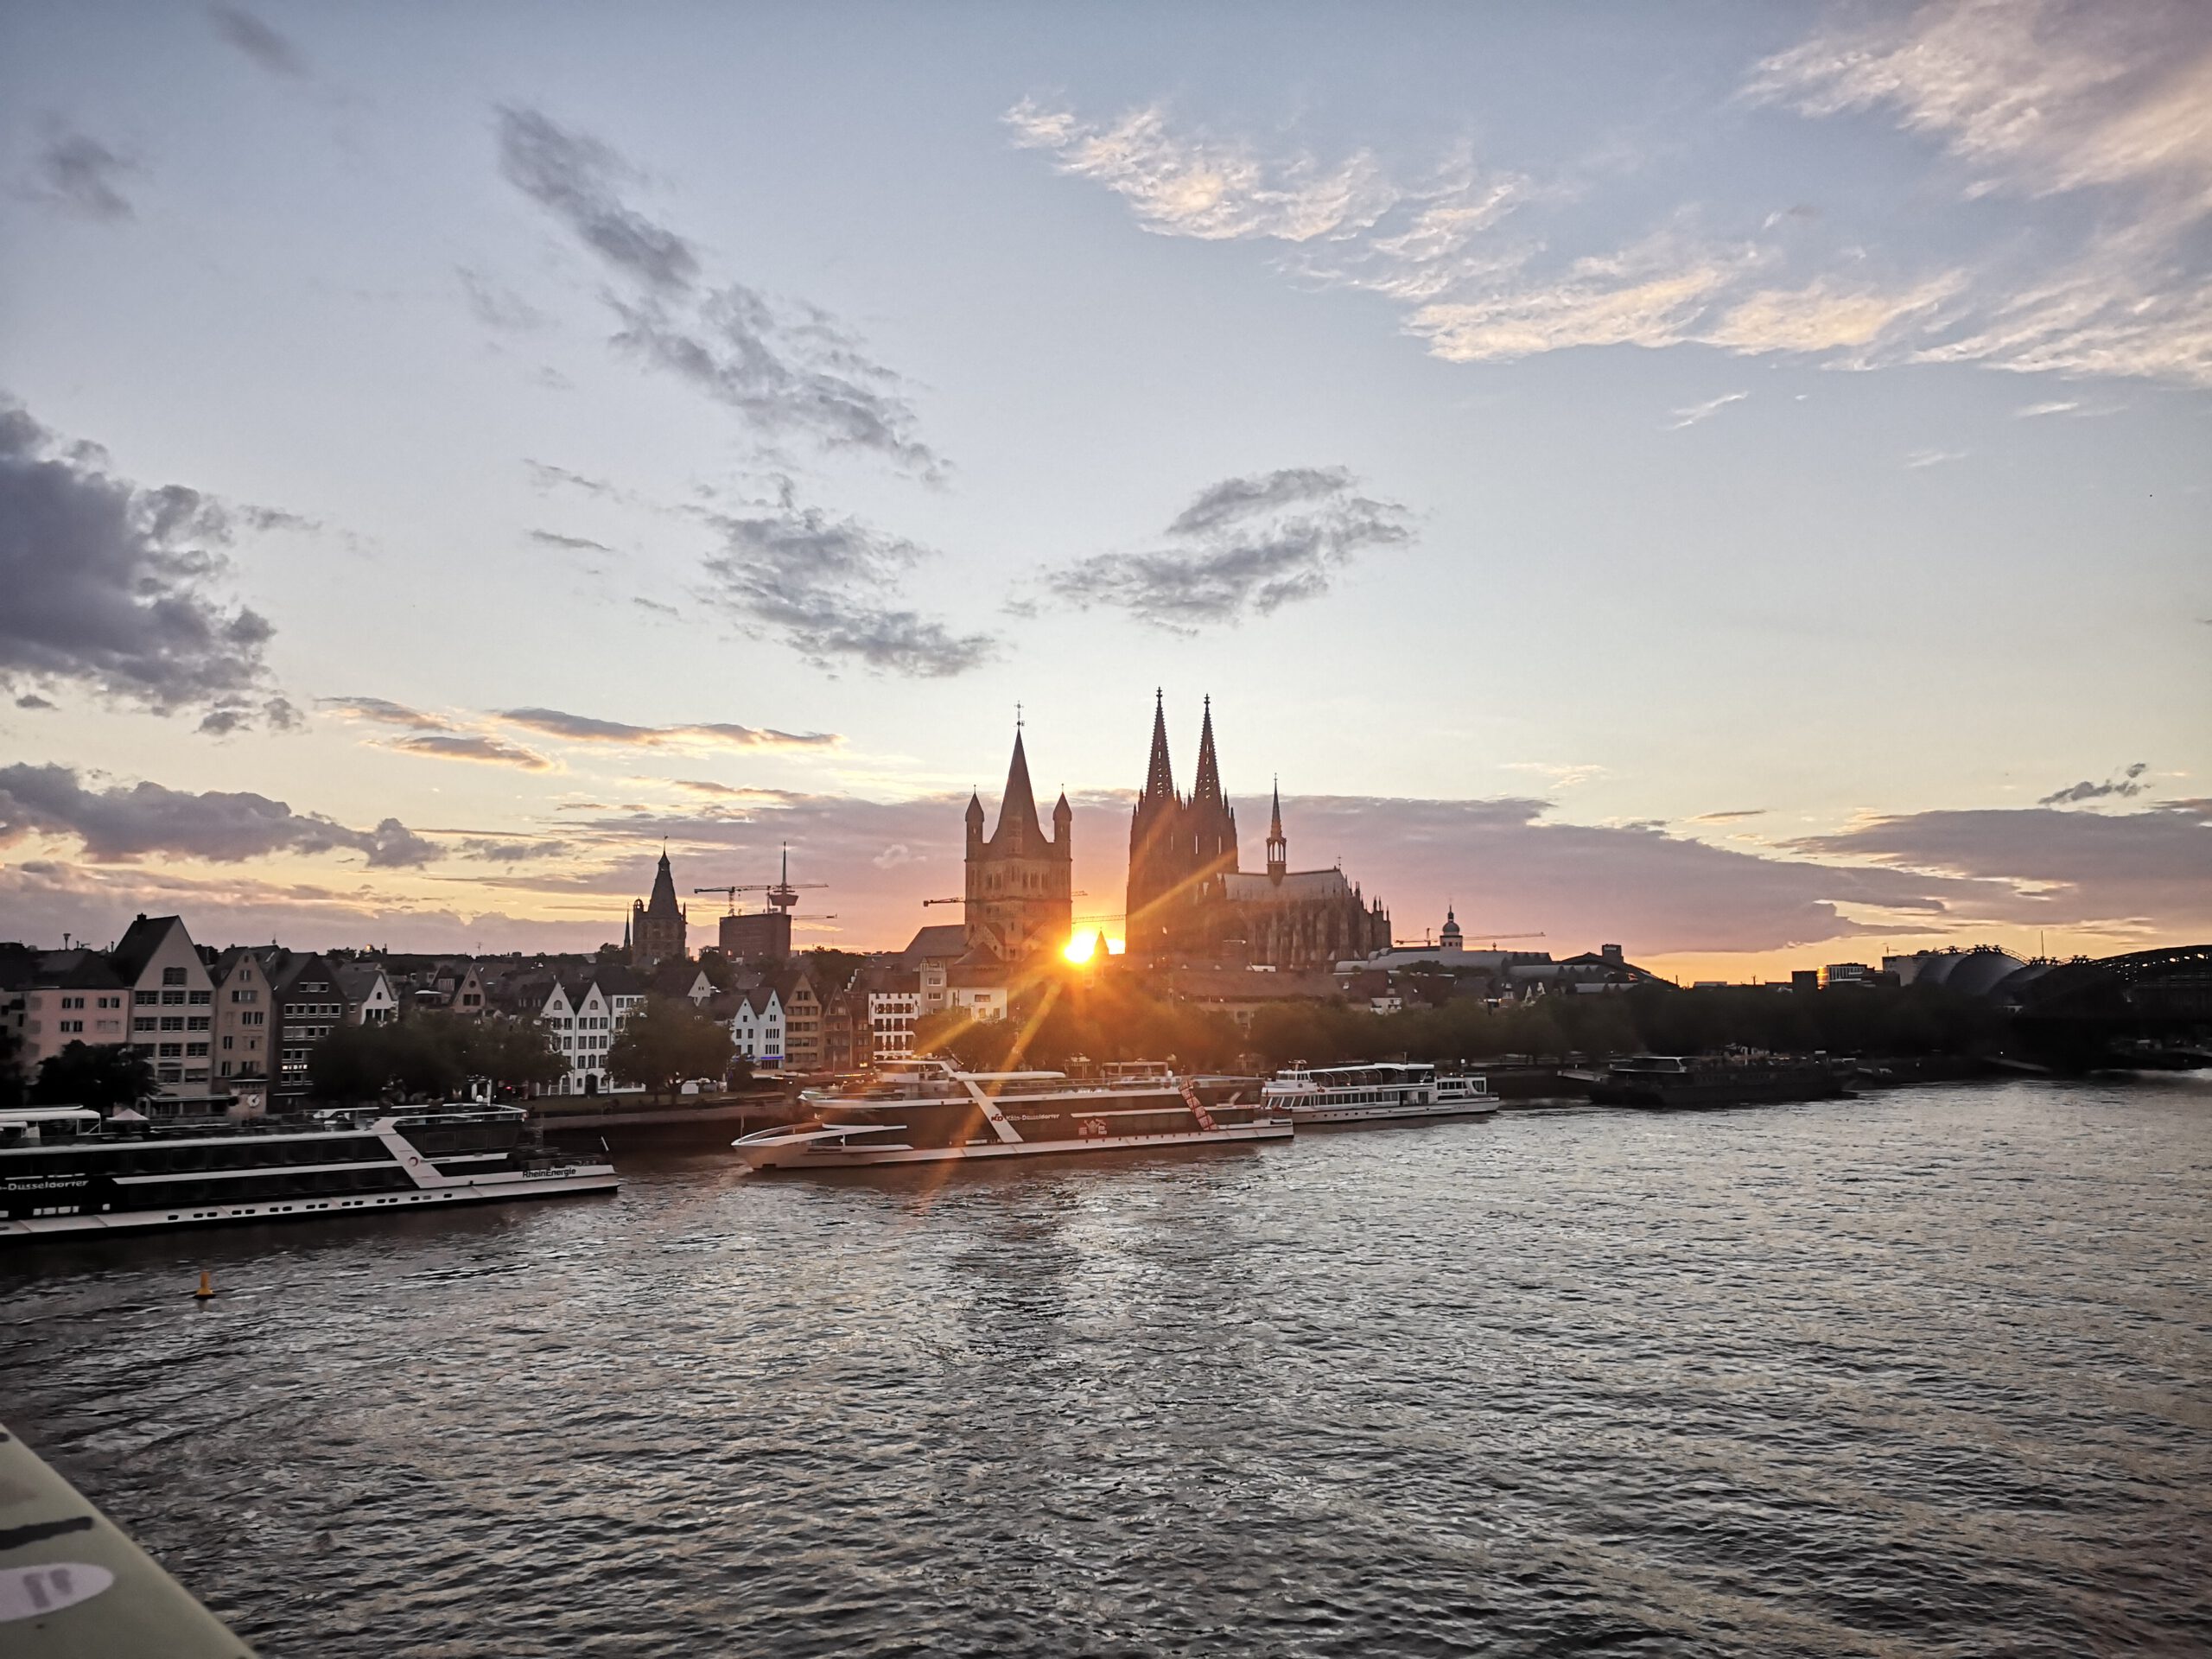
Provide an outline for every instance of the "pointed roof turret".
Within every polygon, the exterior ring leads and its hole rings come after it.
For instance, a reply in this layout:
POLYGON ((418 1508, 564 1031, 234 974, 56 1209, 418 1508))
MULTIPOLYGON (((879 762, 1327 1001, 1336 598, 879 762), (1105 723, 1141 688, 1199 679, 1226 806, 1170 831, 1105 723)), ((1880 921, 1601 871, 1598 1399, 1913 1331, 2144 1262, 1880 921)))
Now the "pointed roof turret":
POLYGON ((1044 845, 1045 839, 1035 804, 1021 731, 1018 728, 996 828, 993 838, 995 843, 1007 836, 1010 825, 1024 848, 1034 849, 1044 845))
POLYGON ((1272 810, 1269 839, 1273 841, 1281 841, 1285 839, 1282 828, 1278 776, 1274 784, 1272 797, 1272 810))
POLYGON ((1175 792, 1164 714, 1164 691, 1156 689, 1155 721, 1146 783, 1141 804, 1154 802, 1173 802, 1175 792))
POLYGON ((672 920, 681 913, 673 883, 671 864, 664 844, 658 865, 656 875, 645 912, 650 918, 672 920))
POLYGON ((1072 810, 1064 789, 1058 797, 1052 812, 1053 820, 1056 825, 1071 822, 1072 816, 1072 810))

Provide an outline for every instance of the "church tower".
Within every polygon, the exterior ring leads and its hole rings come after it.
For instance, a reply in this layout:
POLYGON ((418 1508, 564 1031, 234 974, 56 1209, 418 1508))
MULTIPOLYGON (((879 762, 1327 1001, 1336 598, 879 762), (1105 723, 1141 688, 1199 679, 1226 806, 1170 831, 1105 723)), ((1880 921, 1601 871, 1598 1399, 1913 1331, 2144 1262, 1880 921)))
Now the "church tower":
POLYGON ((1271 884, 1279 887, 1287 874, 1287 841, 1282 826, 1278 780, 1273 791, 1271 822, 1266 846, 1267 876, 1271 884))
POLYGON ((634 902, 629 931, 632 966, 646 971, 662 961, 683 958, 687 954, 688 916, 677 900, 665 845, 659 859, 650 900, 634 902))
POLYGON ((969 955, 1011 962, 1063 949, 1071 937, 1071 810, 1063 792, 1052 810, 1054 834, 1046 836, 1035 804, 1020 723, 996 827, 988 840, 983 836, 985 812, 979 798, 973 795, 966 810, 965 906, 966 943, 969 955))

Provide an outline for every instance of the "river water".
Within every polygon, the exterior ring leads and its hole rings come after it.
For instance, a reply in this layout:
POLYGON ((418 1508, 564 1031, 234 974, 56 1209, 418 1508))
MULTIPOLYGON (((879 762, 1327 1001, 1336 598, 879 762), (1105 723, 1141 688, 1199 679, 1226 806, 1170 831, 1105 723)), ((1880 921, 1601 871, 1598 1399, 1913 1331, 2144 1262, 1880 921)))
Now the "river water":
POLYGON ((1306 1136, 1288 1146, 855 1180, 740 1177, 714 1154, 630 1158, 620 1197, 117 1241, 0 1255, 0 1414, 251 1641, 270 1655, 1153 1654, 2080 1655, 2212 1649, 2212 1082, 1923 1089, 1824 1104, 1665 1116, 1581 1109, 1306 1136), (205 1266, 220 1294, 203 1307, 188 1295, 205 1266))

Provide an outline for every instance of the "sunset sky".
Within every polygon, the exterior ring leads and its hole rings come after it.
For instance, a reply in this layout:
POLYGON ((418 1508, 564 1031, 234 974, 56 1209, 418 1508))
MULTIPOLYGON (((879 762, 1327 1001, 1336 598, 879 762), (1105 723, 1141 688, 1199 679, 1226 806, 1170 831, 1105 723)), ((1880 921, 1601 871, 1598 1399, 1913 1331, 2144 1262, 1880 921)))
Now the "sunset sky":
POLYGON ((1251 867, 1279 774, 1294 868, 1338 862, 1417 939, 1454 903, 1471 935, 1536 932, 1559 955, 1613 941, 1662 972, 1734 979, 1942 943, 2093 953, 2212 938, 2212 6, 2064 3, 1046 7, 107 4, 0 8, 0 938, 111 939, 138 910, 181 912, 197 938, 429 950, 587 948, 616 936, 665 838, 681 887, 766 881, 789 841, 804 942, 895 947, 960 887, 960 806, 1002 783, 1019 702, 1039 791, 1077 801, 1078 914, 1117 932, 1129 810, 1161 687, 1186 789, 1207 694, 1251 867))

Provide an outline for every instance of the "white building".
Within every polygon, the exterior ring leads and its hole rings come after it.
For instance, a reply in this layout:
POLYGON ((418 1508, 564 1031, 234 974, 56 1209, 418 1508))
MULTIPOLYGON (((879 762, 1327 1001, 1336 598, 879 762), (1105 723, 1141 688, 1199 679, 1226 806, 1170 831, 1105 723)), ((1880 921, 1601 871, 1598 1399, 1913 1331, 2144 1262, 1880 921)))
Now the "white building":
POLYGON ((344 1023, 359 1026, 377 1026, 392 1023, 399 1017, 399 998, 391 980, 382 968, 372 963, 353 963, 337 966, 333 972, 344 1005, 344 1023))
POLYGON ((761 987, 743 993, 729 1023, 735 1055, 760 1068, 780 1068, 785 1059, 785 1020, 781 1003, 773 988, 761 987))
POLYGON ((538 1015, 539 1023, 550 1033, 569 1069, 549 1092, 563 1095, 588 1095, 620 1091, 640 1091, 643 1085, 615 1084, 607 1071, 607 1050, 645 1001, 643 988, 626 969, 602 969, 569 982, 556 979, 538 1015))
POLYGON ((914 1025, 920 1013, 921 997, 918 975, 906 975, 892 980, 893 988, 871 990, 867 994, 873 1058, 878 1060, 912 1058, 914 1025))

